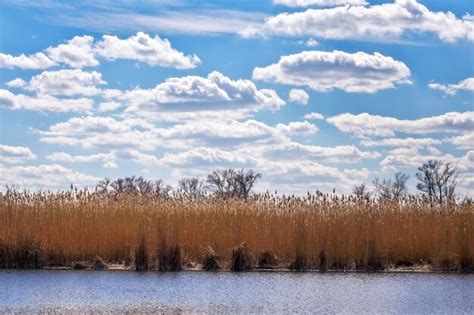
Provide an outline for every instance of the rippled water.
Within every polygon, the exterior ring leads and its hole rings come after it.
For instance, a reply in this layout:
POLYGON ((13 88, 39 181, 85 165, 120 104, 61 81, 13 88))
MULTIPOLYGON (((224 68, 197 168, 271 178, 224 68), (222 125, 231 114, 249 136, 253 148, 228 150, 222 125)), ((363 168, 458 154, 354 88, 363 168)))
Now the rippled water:
POLYGON ((430 274, 353 274, 331 273, 252 272, 239 274, 227 272, 212 273, 200 272, 161 273, 154 272, 142 273, 119 271, 96 272, 92 271, 0 271, 0 312, 22 312, 26 313, 43 312, 101 312, 105 313, 138 312, 215 313, 349 313, 474 313, 474 275, 430 274))

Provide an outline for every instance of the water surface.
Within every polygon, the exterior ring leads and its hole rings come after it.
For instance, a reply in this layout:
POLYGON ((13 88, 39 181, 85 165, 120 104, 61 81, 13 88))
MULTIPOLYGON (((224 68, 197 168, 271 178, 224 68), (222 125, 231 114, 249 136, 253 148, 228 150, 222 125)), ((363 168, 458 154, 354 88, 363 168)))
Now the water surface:
POLYGON ((210 273, 202 272, 159 273, 155 272, 142 273, 119 271, 37 271, 0 271, 0 312, 37 313, 41 312, 76 313, 92 312, 113 313, 131 312, 214 313, 319 313, 441 313, 474 313, 474 275, 435 274, 380 274, 328 273, 254 272, 238 274, 229 272, 210 273))

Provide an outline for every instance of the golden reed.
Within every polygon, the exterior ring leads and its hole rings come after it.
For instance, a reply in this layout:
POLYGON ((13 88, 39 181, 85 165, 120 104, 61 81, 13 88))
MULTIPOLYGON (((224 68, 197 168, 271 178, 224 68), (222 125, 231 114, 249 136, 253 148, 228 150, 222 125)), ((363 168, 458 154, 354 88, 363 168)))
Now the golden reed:
POLYGON ((200 262, 208 271, 217 269, 246 270, 259 266, 259 256, 261 265, 268 265, 269 260, 277 267, 301 270, 311 269, 328 270, 378 270, 397 267, 428 266, 433 270, 456 271, 472 271, 474 263, 474 206, 470 200, 443 206, 432 206, 422 198, 406 197, 397 201, 358 198, 354 196, 337 196, 318 194, 309 194, 303 197, 287 197, 270 194, 257 194, 248 199, 223 199, 210 197, 191 202, 179 194, 168 198, 150 195, 88 192, 80 191, 34 193, 25 191, 10 191, 0 194, 0 268, 33 268, 51 266, 69 266, 78 261, 93 262, 100 259, 109 264, 124 264, 138 270, 180 270, 184 266, 197 266, 200 262))

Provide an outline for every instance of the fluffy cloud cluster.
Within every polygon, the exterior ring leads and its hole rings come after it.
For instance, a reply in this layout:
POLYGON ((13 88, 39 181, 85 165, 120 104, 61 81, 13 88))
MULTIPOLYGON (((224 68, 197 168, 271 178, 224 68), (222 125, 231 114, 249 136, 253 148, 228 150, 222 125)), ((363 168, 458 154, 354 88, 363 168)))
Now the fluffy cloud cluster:
MULTIPOLYGON (((309 9, 303 12, 289 13, 283 13, 268 19, 260 30, 254 27, 253 32, 246 31, 242 33, 248 36, 269 35, 292 36, 312 36, 330 39, 361 39, 378 41, 395 40, 402 38, 404 34, 412 32, 419 33, 432 33, 437 35, 442 41, 451 43, 460 40, 474 41, 474 18, 468 14, 459 19, 452 12, 434 12, 415 0, 395 0, 395 2, 368 6, 342 6, 326 9, 309 9)), ((307 1, 289 0, 281 0, 290 3, 304 3, 307 1)))
POLYGON ((28 188, 63 188, 68 186, 71 184, 82 186, 93 185, 99 181, 99 177, 92 176, 83 174, 57 164, 43 164, 36 166, 18 166, 6 167, 0 166, 0 172, 2 175, 0 179, 0 185, 17 185, 28 188))
POLYGON ((97 86, 106 84, 106 82, 102 80, 101 73, 95 71, 87 72, 80 69, 65 69, 67 70, 49 71, 45 71, 38 75, 32 77, 26 89, 38 93, 38 94, 71 96, 78 95, 91 96, 99 94, 100 90, 97 86))
POLYGON ((349 113, 339 115, 328 118, 327 121, 335 126, 343 132, 352 134, 359 137, 374 136, 389 137, 394 136, 396 132, 416 134, 424 134, 440 132, 453 132, 462 133, 474 130, 474 112, 450 112, 441 115, 411 120, 403 120, 391 117, 387 117, 365 113, 356 115, 349 113))
POLYGON ((117 97, 116 99, 127 104, 127 110, 147 115, 154 113, 172 112, 179 113, 182 117, 188 112, 210 111, 217 112, 227 110, 238 112, 250 112, 265 109, 277 110, 286 103, 272 89, 257 89, 254 83, 249 80, 233 80, 218 72, 214 71, 206 77, 194 76, 188 76, 176 78, 168 78, 165 82, 158 84, 154 89, 136 89, 125 92, 117 97))
POLYGON ((0 144, 0 163, 21 163, 30 160, 36 159, 36 155, 32 153, 30 149, 26 147, 4 145, 0 144))
POLYGON ((278 124, 273 127, 254 120, 240 121, 230 119, 224 120, 200 121, 192 121, 159 128, 140 119, 126 119, 118 120, 111 117, 102 117, 87 116, 83 117, 74 117, 64 122, 51 125, 47 131, 37 131, 42 142, 53 144, 81 146, 86 149, 106 147, 113 149, 135 149, 149 151, 155 150, 159 147, 178 148, 190 148, 196 146, 211 146, 230 147, 247 143, 272 143, 284 141, 289 141, 289 137, 296 135, 301 136, 314 134, 318 130, 316 126, 308 122, 291 122, 287 124, 278 124))
POLYGON ((309 96, 304 90, 300 89, 291 89, 289 93, 288 101, 299 104, 305 105, 307 104, 309 100, 309 96))
POLYGON ((316 91, 326 92, 338 89, 348 92, 359 92, 372 93, 383 89, 392 88, 398 83, 409 83, 410 70, 404 63, 378 53, 370 54, 359 52, 353 54, 340 51, 327 52, 323 51, 305 51, 300 53, 281 57, 277 63, 264 67, 256 67, 253 72, 253 79, 299 86, 307 86, 316 91))
POLYGON ((152 37, 142 32, 138 33, 126 39, 120 39, 115 36, 104 35, 102 39, 95 43, 93 36, 76 36, 65 43, 45 49, 44 52, 39 52, 28 56, 23 54, 16 56, 0 53, 0 68, 44 69, 57 65, 64 64, 74 68, 91 67, 99 65, 98 57, 110 60, 123 59, 140 61, 151 66, 169 67, 179 69, 189 69, 194 68, 200 63, 200 59, 195 55, 186 55, 172 47, 170 42, 166 39, 162 39, 157 35, 152 37))
POLYGON ((69 99, 61 99, 48 95, 44 95, 30 96, 22 94, 14 94, 7 90, 0 89, 0 107, 3 107, 14 110, 18 110, 23 109, 42 112, 82 112, 92 110, 94 102, 93 100, 85 98, 69 99))
POLYGON ((456 84, 450 84, 430 83, 428 86, 432 89, 439 90, 447 94, 452 96, 457 94, 458 91, 474 91, 474 77, 464 79, 456 84))
POLYGON ((290 7, 298 7, 319 6, 323 6, 327 7, 345 5, 366 5, 368 1, 362 0, 273 0, 273 3, 279 5, 284 5, 290 7))
POLYGON ((188 69, 196 67, 202 61, 195 55, 191 56, 187 56, 173 48, 167 39, 162 39, 158 36, 152 37, 142 32, 138 32, 137 34, 124 40, 120 39, 116 36, 104 35, 101 41, 95 47, 98 55, 108 60, 125 59, 137 60, 152 66, 171 67, 178 69, 188 69))
POLYGON ((42 52, 31 55, 22 54, 18 56, 13 56, 8 54, 0 53, 0 68, 10 68, 33 69, 43 69, 51 67, 56 64, 42 52))

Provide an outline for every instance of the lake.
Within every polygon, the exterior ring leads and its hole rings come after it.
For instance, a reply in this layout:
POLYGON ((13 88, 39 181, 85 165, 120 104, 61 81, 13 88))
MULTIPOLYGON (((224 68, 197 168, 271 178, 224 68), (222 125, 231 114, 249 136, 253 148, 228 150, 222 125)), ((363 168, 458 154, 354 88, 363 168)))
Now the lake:
POLYGON ((474 275, 404 273, 392 274, 334 273, 252 272, 243 273, 219 272, 215 273, 197 272, 162 273, 154 272, 101 271, 3 270, 0 274, 0 313, 55 313, 78 313, 91 312, 114 313, 130 312, 153 313, 157 312, 174 313, 277 313, 419 313, 474 313, 474 275))

